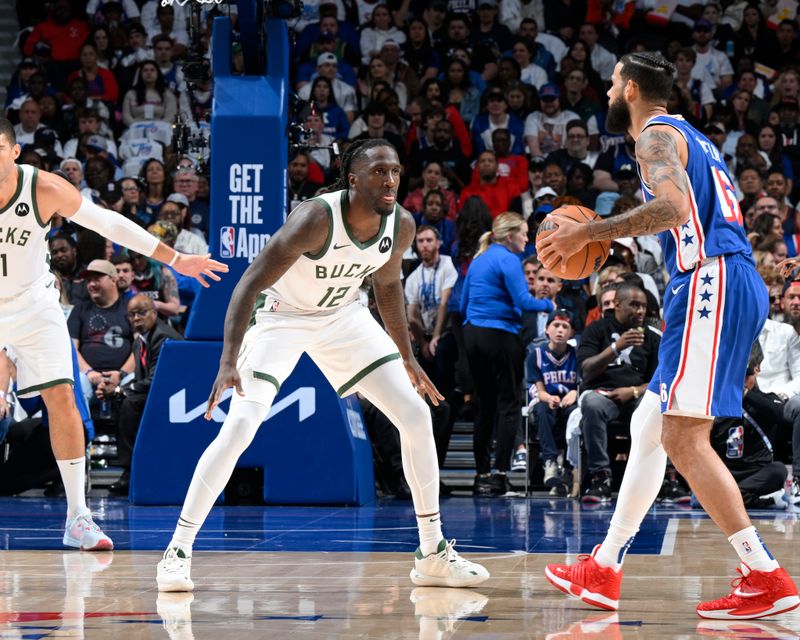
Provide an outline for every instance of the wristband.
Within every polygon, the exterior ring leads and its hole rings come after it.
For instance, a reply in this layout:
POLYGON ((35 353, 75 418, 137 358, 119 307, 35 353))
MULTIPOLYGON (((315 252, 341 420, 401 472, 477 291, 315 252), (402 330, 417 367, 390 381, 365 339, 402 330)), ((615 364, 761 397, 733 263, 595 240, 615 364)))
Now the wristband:
POLYGON ((179 253, 178 251, 175 251, 173 256, 169 263, 168 262, 168 266, 172 267, 175 263, 177 260, 179 253))
POLYGON ((84 371, 84 374, 88 376, 89 374, 90 373, 96 371, 92 368, 88 368, 88 369, 84 371))
POLYGON ((612 342, 610 346, 611 349, 615 357, 619 357, 620 353, 617 347, 615 342, 612 342))

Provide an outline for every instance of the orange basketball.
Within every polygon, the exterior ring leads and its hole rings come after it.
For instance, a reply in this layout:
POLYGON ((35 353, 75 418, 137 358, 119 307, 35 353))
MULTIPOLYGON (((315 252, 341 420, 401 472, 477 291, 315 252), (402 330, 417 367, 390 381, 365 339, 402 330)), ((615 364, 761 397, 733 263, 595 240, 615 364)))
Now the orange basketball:
MULTIPOLYGON (((599 269, 605 262, 609 254, 610 246, 610 241, 603 240, 590 242, 583 248, 568 259, 566 271, 562 273, 560 260, 553 265, 542 263, 556 275, 564 279, 573 280, 583 279, 599 269)), ((598 215, 588 207, 572 205, 565 205, 551 212, 539 226, 536 235, 537 253, 539 249, 539 241, 552 233, 558 226, 559 218, 566 218, 579 223, 585 223, 597 219, 598 215)))

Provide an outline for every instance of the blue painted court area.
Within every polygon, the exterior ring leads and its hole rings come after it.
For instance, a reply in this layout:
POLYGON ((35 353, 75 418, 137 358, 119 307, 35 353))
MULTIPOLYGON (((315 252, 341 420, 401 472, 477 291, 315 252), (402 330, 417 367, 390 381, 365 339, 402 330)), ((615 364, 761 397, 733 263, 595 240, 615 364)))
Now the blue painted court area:
MULTIPOLYGON (((194 550, 211 551, 412 552, 418 544, 413 511, 410 502, 385 499, 367 507, 215 507, 200 533, 194 550)), ((539 498, 476 499, 471 497, 453 497, 441 500, 445 536, 458 539, 460 549, 473 552, 587 553, 603 539, 614 505, 589 510, 576 501, 539 498)), ((61 550, 65 504, 63 500, 39 498, 2 498, 0 502, 0 550, 61 550)), ((90 505, 104 529, 113 539, 117 550, 161 551, 169 541, 179 514, 179 507, 131 507, 127 501, 101 498, 92 500, 90 505)), ((704 513, 670 506, 657 506, 650 510, 630 553, 671 555, 678 519, 707 519, 704 513)), ((775 512, 763 512, 771 517, 782 517, 775 512)))

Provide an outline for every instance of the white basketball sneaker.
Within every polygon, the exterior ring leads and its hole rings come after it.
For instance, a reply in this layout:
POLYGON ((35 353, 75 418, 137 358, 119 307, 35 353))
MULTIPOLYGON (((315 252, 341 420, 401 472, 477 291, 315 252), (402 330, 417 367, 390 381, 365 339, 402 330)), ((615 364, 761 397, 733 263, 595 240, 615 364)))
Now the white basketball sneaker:
POLYGON ((108 551, 113 550, 113 543, 109 537, 93 522, 91 514, 88 510, 66 521, 65 531, 63 539, 63 544, 69 547, 78 548, 84 551, 108 551))
POLYGON ((490 577, 488 571, 482 566, 467 560, 462 557, 454 550, 455 540, 448 541, 442 540, 436 552, 423 557, 419 546, 415 553, 415 567, 410 574, 411 581, 418 586, 461 587, 470 587, 482 583, 490 577))
POLYGON ((171 547, 166 550, 162 559, 158 564, 157 569, 157 582, 159 591, 164 592, 185 592, 192 591, 194 586, 190 577, 191 563, 191 556, 187 556, 182 549, 175 547, 171 547))

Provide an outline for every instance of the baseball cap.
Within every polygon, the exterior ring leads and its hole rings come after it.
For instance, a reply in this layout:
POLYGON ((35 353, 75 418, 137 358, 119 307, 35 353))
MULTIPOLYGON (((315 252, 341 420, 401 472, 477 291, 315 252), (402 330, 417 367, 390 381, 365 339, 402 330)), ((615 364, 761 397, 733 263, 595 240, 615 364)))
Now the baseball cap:
POLYGON ((704 126, 703 133, 707 135, 712 134, 725 134, 726 132, 723 125, 717 122, 712 122, 704 126))
POLYGON ((535 210, 533 214, 534 221, 540 222, 542 220, 550 213, 556 208, 553 205, 544 203, 539 205, 535 210))
POLYGON ((389 38, 384 41, 381 48, 389 48, 400 49, 400 47, 396 40, 389 38))
POLYGON ((95 259, 90 262, 84 273, 91 273, 89 272, 99 273, 110 277, 115 280, 117 279, 117 272, 115 266, 110 261, 101 259, 95 259))
POLYGON ((87 139, 86 144, 86 148, 92 148, 96 149, 100 151, 107 151, 107 145, 104 138, 98 135, 92 135, 87 139))
POLYGON ((338 64, 338 60, 335 54, 331 52, 326 52, 319 55, 317 59, 317 66, 328 63, 338 64))
POLYGON ((712 31, 713 27, 712 23, 708 20, 704 18, 701 18, 694 23, 693 30, 696 31, 704 30, 707 31, 712 31))
POLYGON ((620 166, 616 173, 616 179, 629 179, 637 176, 634 170, 632 164, 626 163, 620 166))
POLYGON ((534 195, 534 199, 538 200, 538 199, 549 196, 555 198, 559 196, 550 186, 545 186, 538 189, 534 195))
POLYGON ((540 88, 539 95, 540 99, 547 98, 556 98, 560 97, 560 89, 558 85, 554 83, 546 83, 540 88))
POLYGON ((497 8, 497 4, 496 0, 479 0, 477 7, 480 8, 485 6, 493 8, 497 8))
POLYGON ((568 309, 564 308, 558 308, 551 312, 548 316, 546 326, 548 326, 556 320, 567 321, 574 329, 574 319, 572 313, 568 309))
POLYGON ((178 193, 173 193, 166 198, 166 202, 171 202, 179 204, 186 207, 190 206, 188 199, 184 194, 178 193))
POLYGON ((43 127, 38 129, 34 134, 34 141, 37 145, 50 146, 54 146, 57 139, 57 135, 55 131, 48 127, 43 127))
POLYGON ((147 35, 145 28, 141 25, 137 23, 132 23, 128 28, 128 34, 130 35, 134 33, 137 33, 141 35, 147 35))
POLYGON ((535 170, 542 171, 544 167, 545 163, 545 158, 541 156, 533 156, 529 158, 529 170, 535 170))
POLYGON ((19 69, 26 68, 37 68, 38 65, 35 59, 31 57, 25 57, 19 62, 18 67, 19 69))

